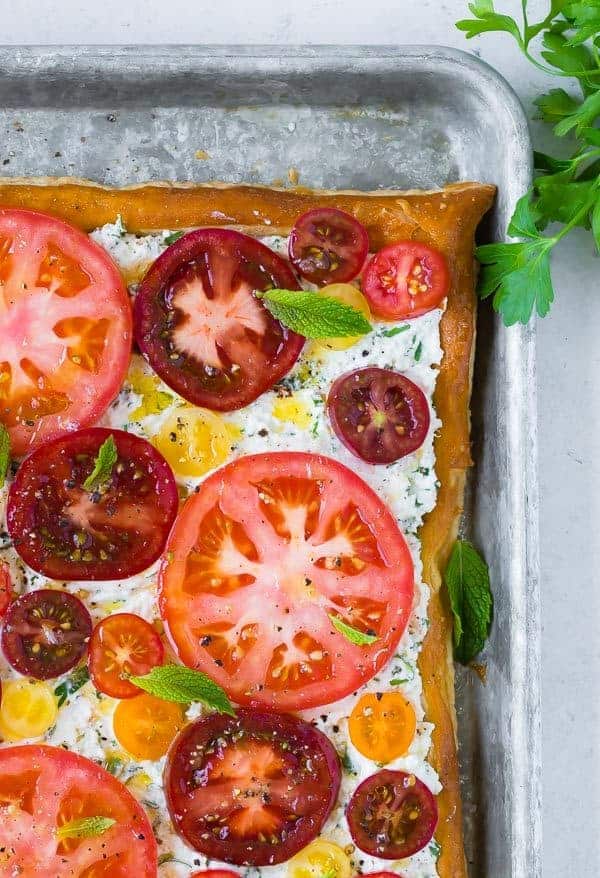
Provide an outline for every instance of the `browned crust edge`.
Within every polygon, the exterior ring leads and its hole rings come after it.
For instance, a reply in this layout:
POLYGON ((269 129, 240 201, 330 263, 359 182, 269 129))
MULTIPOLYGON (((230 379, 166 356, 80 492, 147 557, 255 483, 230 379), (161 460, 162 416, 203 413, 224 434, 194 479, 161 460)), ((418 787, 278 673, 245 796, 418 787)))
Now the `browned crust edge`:
POLYGON ((453 281, 441 324, 441 345, 444 353, 433 402, 443 425, 435 440, 436 468, 440 485, 436 507, 427 517, 420 532, 425 582, 430 586, 429 627, 418 662, 423 681, 426 718, 435 725, 429 758, 444 787, 438 798, 439 820, 436 836, 442 848, 438 866, 440 878, 466 878, 457 752, 451 614, 442 585, 442 574, 456 536, 462 508, 466 471, 471 464, 469 408, 475 333, 475 309, 473 244, 476 227, 493 202, 495 187, 476 183, 455 184, 439 191, 379 192, 365 193, 275 189, 261 186, 205 185, 155 183, 114 190, 81 179, 0 179, 0 206, 44 211, 57 216, 87 231, 114 220, 119 213, 127 229, 134 232, 212 225, 232 225, 253 233, 288 233, 299 213, 325 203, 351 212, 366 226, 374 250, 397 239, 419 239, 446 253, 453 281))

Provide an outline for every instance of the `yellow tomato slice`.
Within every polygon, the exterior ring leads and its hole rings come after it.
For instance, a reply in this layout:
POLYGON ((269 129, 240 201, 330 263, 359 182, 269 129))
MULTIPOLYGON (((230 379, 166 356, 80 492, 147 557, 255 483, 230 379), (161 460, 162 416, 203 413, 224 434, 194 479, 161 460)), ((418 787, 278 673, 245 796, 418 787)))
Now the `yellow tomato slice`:
POLYGON ((349 718, 349 731, 352 742, 358 751, 369 759, 381 763, 387 763, 406 753, 414 737, 416 729, 416 716, 412 706, 400 693, 388 692, 379 697, 371 693, 362 696, 355 706, 349 718))
POLYGON ((339 845, 324 839, 317 839, 299 852, 288 861, 287 868, 289 878, 341 878, 350 878, 353 871, 351 863, 346 853, 339 845))
POLYGON ((137 760, 157 760, 165 754, 175 736, 185 723, 185 713, 182 705, 164 701, 144 692, 139 696, 119 702, 113 716, 113 727, 115 735, 121 747, 137 760))
POLYGON ((151 441, 169 463, 176 474, 195 477, 201 476, 225 462, 231 450, 232 433, 223 419, 213 412, 201 408, 181 407, 174 410, 162 425, 158 434, 151 441))
MULTIPOLYGON (((367 300, 359 290, 351 284, 339 283, 329 285, 324 287, 318 291, 317 295, 330 297, 342 303, 353 307, 365 316, 368 321, 371 317, 369 305, 367 300)), ((359 341, 362 336, 355 336, 343 338, 333 338, 319 339, 318 344, 322 347, 332 350, 345 350, 351 347, 359 341)))
POLYGON ((23 679, 4 682, 2 689, 2 701, 0 707, 0 734, 5 740, 14 741, 30 738, 36 738, 45 734, 55 722, 58 710, 53 691, 46 682, 23 679))

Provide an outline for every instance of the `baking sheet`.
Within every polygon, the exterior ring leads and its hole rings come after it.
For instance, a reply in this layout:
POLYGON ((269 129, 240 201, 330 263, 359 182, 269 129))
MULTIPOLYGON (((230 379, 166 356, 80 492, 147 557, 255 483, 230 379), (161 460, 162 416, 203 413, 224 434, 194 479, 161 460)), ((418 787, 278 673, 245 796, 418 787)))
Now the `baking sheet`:
MULTIPOLYGON (((528 187, 531 171, 527 124, 515 95, 497 74, 473 56, 440 47, 273 48, 172 46, 167 48, 0 48, 0 164, 4 176, 79 176, 114 185, 156 180, 286 183, 290 180, 312 187, 365 189, 435 187, 452 180, 469 179, 497 183, 500 195, 484 236, 500 240, 517 197, 528 187)), ((481 309, 473 410, 473 426, 476 472, 471 484, 464 532, 482 547, 490 564, 495 596, 493 635, 482 659, 487 664, 487 685, 483 685, 472 671, 459 671, 457 682, 461 767, 465 805, 467 852, 473 878, 538 878, 541 874, 540 849, 539 608, 534 334, 532 328, 505 329, 487 307, 481 309)))

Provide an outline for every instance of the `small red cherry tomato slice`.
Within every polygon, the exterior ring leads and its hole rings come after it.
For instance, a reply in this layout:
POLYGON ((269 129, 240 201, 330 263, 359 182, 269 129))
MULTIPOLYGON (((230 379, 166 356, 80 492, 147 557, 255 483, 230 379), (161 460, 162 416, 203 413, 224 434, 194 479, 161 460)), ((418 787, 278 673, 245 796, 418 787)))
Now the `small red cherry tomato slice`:
POLYGON ((383 248, 369 262, 363 274, 362 288, 374 314, 384 319, 396 320, 417 317, 437 307, 447 295, 450 287, 450 277, 447 262, 442 253, 416 241, 403 241, 383 248))
POLYGON ((16 550, 29 566, 48 577, 60 580, 109 580, 130 576, 145 569, 157 559, 161 552, 178 508, 177 487, 171 469, 157 450, 145 440, 124 431, 92 428, 64 436, 33 452, 21 465, 10 489, 7 511, 7 526, 16 550), (106 482, 96 491, 85 490, 84 483, 93 470, 100 447, 110 435, 114 438, 118 457, 106 482))
POLYGON ((140 695, 140 689, 128 680, 129 675, 142 676, 150 672, 152 668, 162 664, 164 657, 164 647, 156 630, 142 618, 134 614, 122 613, 105 618, 94 629, 90 643, 89 654, 89 669, 92 680, 97 689, 114 698, 124 699, 140 695))
POLYGON ((241 709, 235 717, 213 714, 189 724, 176 738, 168 754, 164 783, 168 809, 175 828, 188 844, 208 857, 239 865, 265 866, 284 862, 318 835, 337 799, 341 775, 337 753, 325 735, 306 722, 291 716, 257 712, 241 709))
POLYGON ((240 878, 239 873, 227 870, 206 870, 204 871, 198 871, 193 873, 189 878, 240 878))
POLYGON ((349 694, 373 676, 391 657, 408 621, 413 601, 413 567, 410 552, 392 514, 374 492, 349 469, 326 457, 307 453, 286 452, 251 455, 234 461, 205 480, 199 493, 188 498, 171 532, 159 575, 160 611, 172 643, 183 663, 208 673, 238 703, 259 703, 274 709, 293 711, 330 703, 349 694), (334 627, 332 616, 367 634, 377 637, 368 645, 354 645, 334 627))
POLYGON ((354 793, 347 807, 347 819, 351 835, 357 846, 367 854, 384 859, 401 859, 411 856, 426 846, 433 836, 437 822, 438 813, 436 799, 426 785, 413 775, 398 771, 382 770, 361 783, 354 793))
POLYGON ((5 562, 0 562, 0 618, 3 617, 13 598, 13 590, 9 567, 5 562))
POLYGON ((117 394, 126 372, 131 350, 131 311, 127 294, 121 275, 107 253, 80 231, 55 218, 31 211, 0 210, 0 417, 9 430, 12 453, 19 456, 61 434, 96 422, 117 394))
POLYGON ((219 411, 238 409, 250 403, 286 374, 299 356, 304 340, 277 321, 254 295, 254 291, 277 287, 296 290, 299 286, 289 265, 275 253, 255 239, 235 231, 222 229, 202 229, 183 236, 156 260, 140 284, 134 307, 135 336, 141 351, 158 375, 179 394, 196 405, 219 411))
POLYGON ((334 208, 316 208, 300 216, 293 227, 289 240, 289 253, 290 259, 299 274, 307 280, 320 286, 328 284, 348 282, 356 277, 360 272, 368 255, 369 243, 367 231, 361 223, 348 213, 334 208))
POLYGON ((86 651, 92 630, 91 618, 86 608, 78 598, 66 592, 46 589, 28 593, 16 599, 10 606, 5 616, 1 638, 2 649, 7 660, 21 674, 42 680, 60 676, 77 664, 86 651))
POLYGON ((132 878, 156 878, 158 865, 156 839, 142 807, 121 782, 90 760, 61 748, 41 745, 24 745, 0 749, 0 848, 2 855, 0 874, 5 878, 18 875, 27 878, 132 878), (101 835, 82 837, 61 837, 60 831, 66 824, 92 817, 107 817, 114 822, 101 835))
POLYGON ((351 372, 338 378, 331 387, 327 403, 328 413, 337 436, 353 454, 372 464, 388 464, 416 451, 423 443, 430 427, 430 408, 424 393, 419 387, 406 377, 391 370, 372 367, 351 372))

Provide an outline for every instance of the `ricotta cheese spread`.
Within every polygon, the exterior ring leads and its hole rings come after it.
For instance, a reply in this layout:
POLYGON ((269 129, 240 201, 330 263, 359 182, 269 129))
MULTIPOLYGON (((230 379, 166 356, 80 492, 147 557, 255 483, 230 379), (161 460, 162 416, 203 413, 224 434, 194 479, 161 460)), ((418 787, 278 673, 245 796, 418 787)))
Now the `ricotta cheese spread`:
MULTIPOLYGON (((418 730, 407 754, 385 766, 414 774, 437 794, 441 784, 428 760, 433 726, 424 719, 421 679, 416 661, 427 629, 428 587, 423 583, 418 531, 423 519, 436 503, 437 487, 433 441, 439 427, 432 401, 441 354, 439 324, 443 311, 438 309, 399 325, 375 322, 371 333, 346 350, 330 350, 315 342, 308 342, 294 369, 280 382, 245 408, 222 416, 231 434, 229 459, 258 452, 299 450, 329 455, 352 469, 388 504, 408 542, 415 568, 415 596, 411 618, 393 659, 357 693, 398 690, 414 705, 418 730), (423 390, 431 404, 432 418, 428 435, 420 450, 389 465, 373 466, 352 455, 337 439, 327 419, 325 403, 330 385, 340 374, 368 366, 384 367, 403 373, 423 390)), ((148 811, 159 846, 159 878, 187 878, 193 870, 207 868, 210 863, 176 835, 170 823, 161 783, 164 761, 137 763, 121 750, 112 730, 112 715, 117 701, 99 693, 89 681, 66 697, 55 723, 43 738, 47 743, 64 747, 103 764, 126 784, 148 811)), ((348 733, 348 718, 356 696, 302 714, 328 736, 342 757, 343 779, 338 801, 321 835, 341 846, 349 856, 355 872, 397 871, 407 878, 435 878, 439 847, 434 838, 423 850, 406 860, 393 862, 367 856, 353 845, 343 811, 357 785, 380 767, 355 750, 348 733)), ((128 380, 103 420, 103 425, 128 430, 152 441, 174 412, 189 405, 156 377, 140 355, 133 354, 128 380)), ((117 582, 69 582, 67 589, 83 598, 95 622, 112 612, 136 613, 151 622, 159 618, 156 600, 156 565, 141 574, 117 582)), ((90 236, 111 255, 128 281, 132 296, 145 269, 172 242, 168 231, 141 236, 131 235, 117 222, 95 230, 90 236)), ((18 593, 55 584, 24 566, 9 542, 5 518, 7 486, 0 493, 0 559, 9 564, 18 593)), ((270 878, 286 875, 286 863, 279 866, 236 870, 249 877, 262 872, 270 878)), ((175 472, 182 496, 194 490, 204 477, 183 476, 175 472)), ((271 235, 260 240, 281 255, 287 253, 287 239, 271 235)), ((0 676, 5 680, 17 676, 0 654, 0 676)), ((186 714, 190 720, 202 714, 202 706, 193 703, 186 714)), ((53 682, 58 689, 65 678, 53 682)))

